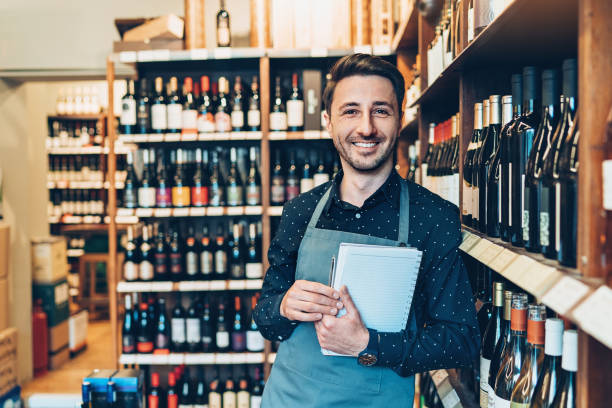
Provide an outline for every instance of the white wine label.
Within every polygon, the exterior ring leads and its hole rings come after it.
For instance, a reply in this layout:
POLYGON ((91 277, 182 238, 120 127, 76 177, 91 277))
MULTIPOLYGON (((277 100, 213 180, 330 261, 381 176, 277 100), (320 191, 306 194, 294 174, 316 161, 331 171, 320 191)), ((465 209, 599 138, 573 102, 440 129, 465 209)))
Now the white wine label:
POLYGON ((265 342, 263 337, 259 331, 254 331, 250 330, 246 332, 246 346, 248 351, 255 352, 259 352, 263 350, 265 342))
POLYGON ((474 38, 474 34, 475 30, 474 25, 474 9, 473 7, 468 10, 468 14, 467 18, 468 22, 468 30, 467 34, 468 38, 468 42, 471 42, 474 38))
POLYGON ((120 121, 121 125, 136 125, 136 101, 133 99, 126 99, 122 101, 122 109, 120 117, 120 121))
POLYGON ((247 116, 247 122, 249 127, 256 127, 260 126, 261 120, 260 110, 249 110, 247 116))
POLYGON ((165 104, 153 104, 151 107, 151 123, 152 129, 157 130, 165 130, 167 127, 167 109, 165 104))
POLYGON ((226 22, 221 22, 217 30, 217 40, 219 45, 222 46, 229 46, 230 44, 230 30, 226 22))
POLYGON ((200 326, 200 322, 198 318, 186 318, 186 339, 188 343, 198 343, 201 341, 200 326))
POLYGON ((228 332, 217 332, 216 335, 216 344, 218 348, 224 348, 228 347, 230 343, 230 339, 229 334, 228 332))
POLYGON ((249 399, 250 395, 248 391, 239 391, 237 394, 237 408, 250 408, 250 401, 249 399))
POLYGON ((198 272, 198 256, 195 251, 191 251, 186 253, 185 257, 186 261, 186 273, 190 276, 195 276, 198 272))
POLYGON ((178 104, 167 104, 167 125, 168 129, 182 129, 182 105, 178 104))
POLYGON ((555 185, 555 221, 554 219, 555 225, 555 249, 558 253, 560 250, 560 227, 561 219, 560 208, 561 204, 560 203, 561 197, 560 190, 561 186, 558 181, 555 185))
POLYGON ((184 343, 186 339, 186 326, 184 318, 171 318, 171 337, 173 342, 184 343))
POLYGON ((261 279, 263 274, 263 270, 262 265, 261 263, 246 263, 246 269, 245 273, 247 279, 261 279))
POLYGON ((238 111, 232 111, 231 114, 231 124, 232 128, 242 128, 244 125, 244 112, 240 110, 238 111))
POLYGON ((199 114, 197 120, 197 127, 198 131, 204 133, 208 133, 215 132, 215 124, 213 115, 210 113, 206 114, 199 114))
POLYGON ((511 401, 510 403, 510 401, 495 395, 495 408, 510 408, 511 401))
POLYGON ((304 123, 304 102, 301 100, 287 100, 287 122, 288 126, 295 127, 302 127, 304 123))
POLYGON ((182 129, 187 130, 191 130, 195 131, 197 128, 197 120, 198 114, 196 110, 190 109, 192 110, 183 110, 182 113, 182 129))
POLYGON ((549 214, 547 211, 543 211, 541 212, 540 213, 540 244, 543 246, 549 246, 550 242, 549 241, 549 214))
POLYGON ((270 130, 278 130, 282 131, 287 129, 287 114, 284 112, 271 112, 269 116, 270 126, 270 130))
POLYGON ((139 275, 141 280, 143 280, 148 281, 153 279, 154 275, 154 268, 152 263, 148 261, 145 260, 140 263, 139 270, 139 275))
POLYGON ((602 189, 603 207, 605 210, 612 211, 612 160, 604 160, 602 163, 602 189))
POLYGON ((138 189, 138 202, 140 207, 146 208, 150 208, 156 206, 156 189, 153 187, 142 187, 138 189))
POLYGON ((222 408, 222 402, 221 394, 220 394, 216 392, 213 392, 209 393, 209 408, 222 408))
POLYGON ((124 279, 128 281, 132 281, 137 280, 139 275, 139 271, 138 264, 137 264, 132 261, 126 261, 124 264, 124 279))
POLYGON ((479 208, 479 188, 477 187, 473 187, 472 190, 472 211, 473 217, 477 218, 475 219, 480 219, 479 208))
POLYGON ((214 117, 215 119, 215 130, 218 132, 227 132, 231 131, 231 119, 230 115, 224 112, 217 112, 214 117))
POLYGON ((489 372, 491 361, 492 360, 481 357, 480 360, 480 408, 488 408, 488 382, 489 372))
POLYGON ((223 393, 223 408, 237 408, 236 393, 232 391, 227 391, 223 393))
POLYGON ((471 194, 471 188, 469 184, 465 179, 463 182, 463 188, 462 209, 462 213, 464 216, 471 215, 471 203, 472 199, 471 194))
POLYGON ((523 238, 524 242, 529 240, 529 211, 524 209, 523 212, 522 220, 523 238))

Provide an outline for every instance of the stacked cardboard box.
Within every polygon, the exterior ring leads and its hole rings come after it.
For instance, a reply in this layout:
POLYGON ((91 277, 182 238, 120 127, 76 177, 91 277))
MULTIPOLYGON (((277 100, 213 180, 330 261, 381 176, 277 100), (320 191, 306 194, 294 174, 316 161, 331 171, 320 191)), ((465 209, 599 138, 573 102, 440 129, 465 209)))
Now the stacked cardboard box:
POLYGON ((17 328, 8 328, 0 331, 0 401, 18 385, 17 358, 17 328))

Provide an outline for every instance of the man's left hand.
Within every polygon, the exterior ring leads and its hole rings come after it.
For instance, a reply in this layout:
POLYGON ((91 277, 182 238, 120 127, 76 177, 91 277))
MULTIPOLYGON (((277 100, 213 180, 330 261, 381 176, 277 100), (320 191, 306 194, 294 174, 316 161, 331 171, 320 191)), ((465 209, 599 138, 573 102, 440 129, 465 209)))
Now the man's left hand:
POLYGON ((340 291, 340 299, 346 309, 346 314, 340 317, 324 315, 322 319, 314 323, 319 343, 322 348, 338 353, 351 355, 357 357, 361 351, 365 349, 369 341, 369 333, 362 321, 359 313, 348 292, 347 286, 343 286, 340 291))

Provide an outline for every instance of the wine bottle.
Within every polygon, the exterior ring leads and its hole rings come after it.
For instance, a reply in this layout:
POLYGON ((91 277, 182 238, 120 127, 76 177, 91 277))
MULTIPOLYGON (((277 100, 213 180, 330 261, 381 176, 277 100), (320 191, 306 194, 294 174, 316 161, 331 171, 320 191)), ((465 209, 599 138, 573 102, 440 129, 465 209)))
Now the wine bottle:
POLYGON ((214 265, 215 269, 214 278, 219 280, 227 278, 228 262, 228 250, 226 240, 224 235, 223 226, 220 222, 217 226, 217 230, 215 246, 214 251, 214 265))
POLYGON ((148 81, 145 77, 139 80, 139 93, 138 98, 136 102, 136 114, 137 118, 136 131, 139 134, 148 134, 151 127, 151 114, 150 109, 151 109, 148 86, 148 81))
POLYGON ((156 201, 156 206, 160 208, 168 208, 172 206, 172 194, 171 187, 169 182, 165 163, 163 155, 161 155, 158 165, 157 174, 156 201))
POLYGON ((298 73, 292 73, 292 90, 287 102, 287 125, 289 131, 298 131, 303 130, 304 122, 304 102, 303 97, 299 88, 298 73))
POLYGON ((561 200, 561 185, 559 181, 559 167, 561 150, 574 121, 576 109, 577 83, 577 61, 573 59, 563 61, 563 94, 562 98, 563 108, 559 122, 551 138, 550 145, 543 159, 542 172, 542 204, 540 210, 540 233, 543 253, 547 258, 556 259, 560 250, 561 200))
POLYGON ((513 390, 521 371, 525 355, 525 347, 527 323, 527 295, 523 293, 515 293, 512 298, 511 325, 511 335, 510 342, 507 346, 496 377, 494 390, 495 396, 494 406, 498 408, 510 407, 511 394, 513 390))
POLYGON ((145 225, 142 230, 142 241, 140 245, 140 251, 139 274, 140 280, 145 281, 150 281, 154 279, 154 256, 150 239, 150 227, 145 225))
POLYGON ((262 378, 260 367, 255 367, 255 372, 251 390, 250 405, 251 408, 260 408, 263 392, 264 387, 263 376, 262 378))
POLYGON ((232 228, 232 235, 231 239, 228 243, 229 251, 229 261, 230 279, 245 279, 245 263, 242 239, 241 238, 241 224, 235 221, 232 228))
POLYGON ((492 316, 487 325, 483 336, 480 360, 480 408, 487 408, 488 404, 488 394, 492 391, 488 384, 488 375, 496 345, 502 335, 503 325, 503 311, 504 301, 503 294, 505 286, 503 282, 493 282, 493 303, 492 316))
POLYGON ((163 232, 159 230, 156 238, 154 252, 155 276, 156 280, 164 281, 169 279, 168 256, 169 250, 163 232))
POLYGON ((178 408, 178 399, 177 380, 176 376, 174 372, 170 372, 168 375, 168 387, 166 396, 167 408, 178 408))
POLYGON ((499 175, 497 171, 499 167, 495 160, 495 154, 498 150, 501 127, 502 111, 501 97, 493 94, 490 98, 490 116, 487 137, 484 143, 482 152, 483 156, 484 173, 482 179, 486 186, 486 212, 487 216, 486 223, 486 234, 492 237, 500 237, 500 217, 499 202, 500 197, 499 190, 499 175))
POLYGON ((246 185, 246 205, 256 206, 261 204, 261 180, 257 164, 257 150, 254 146, 249 149, 249 162, 250 160, 249 168, 246 185))
POLYGON ((502 178, 503 174, 502 159, 502 155, 507 155, 507 151, 503 150, 508 146, 503 146, 502 143, 507 144, 506 134, 509 128, 512 124, 512 95, 506 95, 502 97, 502 107, 501 111, 502 118, 501 122, 502 126, 500 132, 497 148, 492 157, 488 176, 490 189, 497 188, 496 192, 497 200, 497 208, 493 210, 497 215, 497 220, 495 221, 499 226, 499 236, 505 241, 509 241, 508 220, 508 214, 503 212, 502 204, 507 198, 507 189, 503 190, 502 178))
POLYGON ((225 201, 224 196, 225 185, 224 180, 219 168, 219 162, 218 153, 215 151, 213 151, 212 158, 212 169, 210 178, 209 189, 209 205, 213 207, 217 207, 225 205, 225 201))
POLYGON ((152 322, 153 317, 148 310, 148 305, 145 301, 139 305, 140 312, 139 317, 139 322, 136 340, 136 348, 138 353, 151 353, 153 350, 153 341, 152 336, 153 320, 152 322))
POLYGON ((209 400, 209 408, 222 408, 222 390, 219 378, 218 373, 217 373, 216 377, 210 382, 209 387, 208 402, 209 400))
POLYGON ((185 77, 183 85, 183 102, 181 118, 181 130, 182 134, 193 134, 197 132, 197 122, 198 112, 195 97, 193 92, 194 88, 193 79, 190 77, 185 77))
POLYGON ((199 271, 198 265, 200 260, 200 251, 198 247, 198 243, 195 236, 193 226, 189 226, 187 236, 185 240, 185 270, 187 279, 197 279, 199 271))
POLYGON ((478 301, 483 303, 477 313, 477 319, 480 329, 481 337, 484 338, 484 334, 491 318, 493 314, 493 297, 492 270, 484 265, 479 265, 480 272, 477 281, 477 293, 476 293, 478 301))
POLYGON ((188 309, 185 322, 186 326, 186 340, 187 350, 190 352, 198 352, 201 348, 201 319, 200 321, 201 307, 197 298, 193 298, 191 303, 188 309))
POLYGON ((194 397, 193 392, 191 377, 189 370, 188 369, 185 378, 180 385, 180 391, 178 408, 193 408, 194 397))
POLYGON ((127 155, 127 174, 124 187, 123 194, 124 208, 134 208, 138 207, 138 180, 134 169, 133 158, 133 154, 131 150, 127 155))
POLYGON ((227 323, 225 313, 226 313, 225 308, 224 300, 219 301, 217 318, 216 327, 216 335, 215 337, 216 347, 219 352, 225 352, 229 351, 230 347, 230 334, 227 327, 227 323))
POLYGON ((215 121, 213 111, 213 106, 211 97, 209 96, 210 86, 210 81, 208 76, 201 76, 200 81, 201 91, 201 95, 198 112, 198 120, 197 124, 198 132, 203 133, 208 133, 215 132, 215 121))
POLYGON ((127 79, 127 89, 126 94, 122 97, 121 101, 120 132, 123 134, 132 134, 136 133, 137 116, 136 111, 135 84, 133 79, 127 79))
POLYGON ((525 173, 527 161, 530 155, 536 131, 539 123, 541 107, 539 85, 540 76, 536 67, 524 67, 522 76, 523 98, 522 115, 517 118, 512 130, 512 140, 510 152, 510 163, 512 171, 510 200, 513 200, 513 204, 520 203, 520 205, 514 205, 512 209, 512 228, 511 243, 516 246, 523 246, 526 240, 523 238, 529 233, 527 224, 523 226, 523 220, 528 221, 528 217, 524 217, 526 209, 525 202, 525 173))
POLYGON ((132 226, 129 226, 127 230, 127 242, 125 250, 125 258, 123 266, 123 276, 126 281, 136 281, 139 277, 139 266, 140 262, 139 258, 138 249, 135 242, 134 235, 134 231, 132 226))
POLYGON ((198 372, 198 376, 195 387, 195 394, 193 402, 193 408, 208 408, 208 402, 206 386, 204 379, 204 374, 203 376, 202 368, 199 368, 198 372))
POLYGON ((201 345, 202 351, 206 353, 213 352, 215 349, 215 343, 213 337, 215 336, 215 332, 212 320, 209 299, 205 298, 202 312, 200 325, 201 327, 201 345))
POLYGON ((223 394, 222 393, 223 399, 223 408, 237 408, 237 397, 236 393, 235 384, 232 378, 228 378, 225 382, 225 388, 223 394))
POLYGON ((82 398, 82 402, 81 407, 84 408, 92 408, 91 395, 91 383, 87 381, 83 381, 82 385, 81 386, 82 398))
POLYGON ((563 345, 562 368, 561 379, 558 391, 551 405, 551 408, 576 408, 576 394, 577 390, 576 381, 576 374, 578 367, 578 333, 574 330, 566 330, 563 335, 563 345))
POLYGON ((285 179, 284 179, 280 155, 280 150, 275 150, 275 162, 272 174, 271 197, 271 205, 283 205, 285 201, 285 179))
POLYGON ((491 360, 489 371, 487 378, 488 385, 487 392, 488 400, 487 407, 495 407, 495 383, 506 349, 510 342, 510 327, 513 291, 508 290, 504 290, 503 295, 504 303, 501 324, 500 334, 495 346, 491 360))
POLYGON ((552 403, 560 384, 559 383, 561 371, 562 342, 563 340, 563 320, 555 318, 548 318, 545 324, 545 347, 544 352, 545 354, 540 373, 538 376, 533 392, 529 406, 533 408, 549 408, 552 403))
POLYGON ((198 148, 196 151, 196 168, 193 177, 193 181, 191 189, 191 205, 195 207, 203 207, 208 205, 209 188, 208 187, 209 178, 207 168, 207 161, 208 150, 198 148))
POLYGON ((226 191, 226 201, 228 206, 241 206, 244 204, 243 195, 243 184, 241 176, 237 166, 237 149, 233 147, 230 150, 230 166, 227 178, 226 191))
POLYGON ((263 270, 261 260, 261 256, 257 241, 257 237, 256 224, 250 222, 248 232, 248 245, 246 249, 245 272, 245 277, 248 279, 261 279, 263 275, 263 270))
POLYGON ((125 312, 124 319, 122 327, 122 354, 131 354, 136 352, 136 323, 133 319, 132 300, 130 295, 126 295, 124 300, 125 304, 125 312))
POLYGON ((525 351, 525 355, 522 367, 511 395, 511 408, 520 408, 529 407, 534 388, 541 370, 544 358, 545 329, 546 309, 545 305, 535 304, 528 307, 527 336, 527 341, 525 351))
POLYGON ((181 101, 181 96, 179 95, 178 84, 178 79, 174 76, 170 78, 168 89, 168 95, 166 100, 167 108, 167 133, 180 133, 182 126, 182 113, 183 107, 181 101))
POLYGON ((250 389, 248 379, 244 375, 239 379, 237 396, 236 400, 237 404, 237 408, 251 408, 250 401, 250 389))
POLYGON ((187 178, 185 174, 185 167, 184 163, 185 159, 183 150, 178 148, 176 154, 177 160, 176 167, 176 171, 174 179, 174 184, 172 188, 172 203, 174 207, 189 207, 191 202, 190 197, 190 188, 187 184, 187 178))
POLYGON ((243 103, 244 105, 243 92, 242 85, 240 76, 236 76, 234 84, 234 93, 232 102, 231 121, 231 125, 232 131, 241 131, 244 126, 244 110, 243 103))
POLYGON ((486 233, 487 212, 487 182, 486 177, 487 175, 485 170, 487 166, 486 162, 490 152, 490 144, 486 141, 491 139, 487 136, 491 133, 490 126, 491 112, 492 108, 490 99, 483 100, 483 130, 481 134, 481 138, 477 146, 476 159, 476 175, 478 194, 477 198, 478 206, 478 223, 477 227, 479 231, 486 233))
POLYGON ((216 27, 217 47, 230 47, 231 45, 230 20, 230 16, 228 12, 225 7, 225 0, 220 0, 220 8, 217 14, 216 27))
POLYGON ((481 165, 480 160, 483 141, 486 136, 488 128, 488 122, 490 117, 489 108, 489 100, 485 99, 482 103, 482 128, 477 139, 472 168, 472 226, 477 229, 482 230, 482 226, 486 221, 486 205, 483 210, 481 203, 481 197, 484 192, 480 190, 485 188, 480 183, 481 170, 480 169, 481 165))
POLYGON ((201 248, 200 257, 200 278, 206 280, 211 279, 214 269, 213 250, 210 238, 209 233, 208 225, 204 225, 201 239, 201 243, 200 248, 201 248))
POLYGON ((273 104, 272 109, 269 116, 270 128, 271 131, 286 131, 288 127, 288 120, 286 111, 282 100, 281 87, 281 81, 279 75, 275 79, 275 95, 273 104))
POLYGON ((297 173, 297 169, 295 155, 295 151, 292 150, 290 153, 290 158, 286 181, 285 190, 285 197, 286 201, 290 201, 299 195, 300 191, 300 187, 299 180, 297 173))
POLYGON ((251 299, 251 316, 249 328, 246 332, 246 349, 250 352, 260 352, 264 350, 264 339, 258 329, 254 319, 254 315, 253 311, 257 303, 257 295, 254 295, 251 299))
POLYGON ((234 296, 234 320, 233 329, 231 335, 231 345, 232 351, 237 352, 243 352, 246 348, 246 332, 244 328, 243 319, 241 311, 241 300, 239 296, 234 296))
POLYGON ((314 188, 314 181, 311 167, 309 161, 308 153, 305 158, 304 163, 302 170, 302 177, 300 180, 300 193, 306 192, 314 188))
POLYGON ((142 208, 151 208, 155 207, 156 201, 156 189, 154 185, 154 177, 152 171, 152 167, 151 163, 154 162, 154 150, 149 151, 147 148, 142 151, 143 155, 143 169, 141 182, 138 188, 138 206, 142 208))
POLYGON ((474 161, 475 154, 479 137, 482 130, 482 103, 476 103, 474 106, 474 123, 472 136, 465 155, 463 167, 463 188, 462 211, 462 223, 469 226, 473 226, 473 216, 474 210, 472 207, 473 197, 472 197, 474 188, 473 183, 474 161))
MULTIPOLYGON (((452 203, 459 207, 459 193, 461 186, 459 175, 459 151, 460 125, 461 121, 459 112, 453 116, 454 126, 455 131, 452 140, 452 152, 449 164, 448 176, 451 187, 451 193, 450 197, 452 203)), ((414 159, 414 163, 416 163, 416 153, 414 159)))
POLYGON ((162 406, 160 402, 162 392, 160 388, 160 382, 159 373, 155 372, 151 374, 151 378, 150 387, 148 391, 147 400, 147 407, 152 408, 159 408, 162 406))
POLYGON ((170 327, 168 319, 166 312, 166 300, 162 297, 158 297, 157 314, 157 320, 155 329, 154 344, 155 354, 166 354, 170 352, 170 327))
POLYGON ((178 281, 183 279, 184 271, 183 269, 182 256, 183 255, 181 246, 179 240, 178 231, 173 231, 171 235, 172 238, 169 245, 169 254, 170 276, 173 281, 178 281))
POLYGON ((230 104, 228 99, 229 91, 229 81, 224 77, 220 77, 218 81, 218 87, 219 93, 215 111, 215 128, 217 132, 229 132, 231 129, 231 111, 230 104))
POLYGON ((329 175, 326 170, 324 155, 323 151, 319 151, 318 160, 318 165, 315 173, 313 177, 313 184, 315 187, 323 184, 329 181, 329 175))
POLYGON ((249 131, 256 131, 260 130, 261 120, 260 104, 260 100, 258 84, 258 76, 253 76, 251 87, 251 94, 249 100, 249 106, 247 116, 247 123, 249 131))
POLYGON ((167 126, 167 108, 166 99, 164 93, 163 77, 155 77, 155 96, 151 102, 151 129, 153 133, 162 133, 166 132, 167 126))
POLYGON ((179 294, 179 298, 176 304, 172 311, 171 324, 171 343, 173 352, 183 352, 186 348, 186 320, 185 311, 182 305, 182 298, 179 294))

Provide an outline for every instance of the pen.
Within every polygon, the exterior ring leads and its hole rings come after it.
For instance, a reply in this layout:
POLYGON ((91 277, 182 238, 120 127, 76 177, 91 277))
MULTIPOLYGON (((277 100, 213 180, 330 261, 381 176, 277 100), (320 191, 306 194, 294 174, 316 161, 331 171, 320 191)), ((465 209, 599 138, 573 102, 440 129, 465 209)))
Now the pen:
POLYGON ((332 287, 333 287, 335 275, 335 258, 336 257, 332 256, 331 265, 329 275, 329 286, 332 287))

